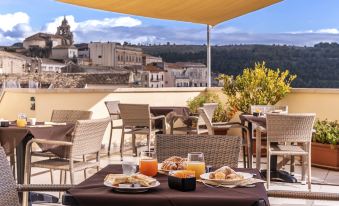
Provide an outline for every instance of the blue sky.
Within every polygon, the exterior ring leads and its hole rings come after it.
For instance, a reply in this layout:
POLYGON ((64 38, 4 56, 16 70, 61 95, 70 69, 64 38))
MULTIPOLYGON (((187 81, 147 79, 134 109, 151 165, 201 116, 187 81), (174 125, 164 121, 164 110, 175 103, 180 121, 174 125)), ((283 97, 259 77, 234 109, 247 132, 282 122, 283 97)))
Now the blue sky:
MULTIPOLYGON (((40 31, 53 33, 65 14, 74 30, 76 42, 103 41, 128 41, 134 43, 157 43, 174 42, 178 44, 203 44, 205 40, 205 25, 153 19, 119 14, 74 6, 57 2, 53 0, 0 0, 0 45, 8 45, 19 41, 28 36, 40 31)), ((339 0, 286 0, 280 3, 226 22, 218 25, 213 29, 212 42, 219 45, 228 44, 273 44, 306 45, 310 46, 321 41, 339 41, 339 0)))

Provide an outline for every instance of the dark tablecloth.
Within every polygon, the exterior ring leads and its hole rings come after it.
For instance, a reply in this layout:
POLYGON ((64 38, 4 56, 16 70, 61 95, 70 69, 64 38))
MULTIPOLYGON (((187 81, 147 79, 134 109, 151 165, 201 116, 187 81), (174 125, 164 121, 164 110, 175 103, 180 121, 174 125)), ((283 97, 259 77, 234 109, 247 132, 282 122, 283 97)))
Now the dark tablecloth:
MULTIPOLYGON (((75 124, 69 124, 65 125, 56 125, 49 127, 30 127, 20 128, 14 125, 7 127, 0 127, 0 144, 4 147, 6 154, 12 154, 17 145, 29 134, 33 136, 34 138, 43 139, 63 141, 70 141, 71 133, 73 132, 75 124)), ((44 145, 40 145, 44 151, 50 151, 62 157, 66 155, 65 154, 64 147, 56 147, 44 145)))
MULTIPOLYGON (((169 189, 167 181, 167 176, 159 174, 156 178, 161 184, 159 187, 145 193, 137 194, 126 194, 113 192, 111 189, 103 185, 103 182, 106 175, 110 173, 121 173, 121 165, 109 165, 91 177, 80 184, 69 190, 69 192, 76 200, 80 206, 95 206, 97 205, 104 206, 184 206, 252 206, 257 205, 258 201, 262 201, 268 205, 269 203, 266 191, 262 183, 258 183, 255 188, 213 188, 205 186, 201 183, 197 183, 196 191, 188 192, 182 192, 175 190, 169 189)), ((255 173, 259 176, 258 171, 253 169, 237 169, 240 171, 255 173)))

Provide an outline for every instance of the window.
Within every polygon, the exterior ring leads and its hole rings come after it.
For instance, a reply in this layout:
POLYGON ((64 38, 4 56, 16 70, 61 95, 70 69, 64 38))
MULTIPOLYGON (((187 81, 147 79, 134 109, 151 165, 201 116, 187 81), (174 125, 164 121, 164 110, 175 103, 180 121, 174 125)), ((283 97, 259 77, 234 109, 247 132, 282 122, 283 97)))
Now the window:
POLYGON ((100 59, 103 57, 100 55, 97 57, 100 59))
POLYGON ((200 83, 200 87, 204 86, 202 85, 204 84, 200 83))
POLYGON ((164 79, 163 75, 161 75, 161 79, 163 82, 164 79))

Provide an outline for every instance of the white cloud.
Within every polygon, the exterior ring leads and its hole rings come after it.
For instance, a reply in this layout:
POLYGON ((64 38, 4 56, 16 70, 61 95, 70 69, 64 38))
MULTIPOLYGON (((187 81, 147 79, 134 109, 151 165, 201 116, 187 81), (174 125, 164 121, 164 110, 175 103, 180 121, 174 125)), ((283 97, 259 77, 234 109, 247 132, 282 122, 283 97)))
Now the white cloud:
MULTIPOLYGON (((71 31, 79 32, 94 31, 98 30, 101 31, 109 28, 120 27, 133 27, 141 25, 143 23, 139 20, 134 18, 129 17, 107 18, 101 19, 103 20, 92 19, 84 21, 76 22, 75 17, 71 15, 67 15, 66 18, 68 22, 71 27, 71 31)), ((46 24, 43 29, 45 32, 52 33, 56 33, 57 28, 61 23, 64 18, 63 16, 56 17, 53 21, 46 24)))
POLYGON ((30 18, 29 15, 23 12, 16 12, 14 13, 0 14, 0 44, 3 45, 9 45, 23 40, 24 38, 32 33, 32 29, 29 23, 30 18))
POLYGON ((14 13, 0 14, 0 29, 5 32, 8 31, 12 31, 15 26, 19 24, 29 24, 29 15, 23 12, 18 12, 14 13))

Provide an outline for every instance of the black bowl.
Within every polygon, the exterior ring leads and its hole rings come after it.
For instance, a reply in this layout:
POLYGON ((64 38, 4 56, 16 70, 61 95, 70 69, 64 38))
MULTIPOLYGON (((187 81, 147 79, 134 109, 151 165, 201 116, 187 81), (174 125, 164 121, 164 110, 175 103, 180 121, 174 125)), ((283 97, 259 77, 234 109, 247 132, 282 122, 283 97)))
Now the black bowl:
POLYGON ((189 178, 180 178, 170 175, 168 177, 168 186, 172 189, 174 189, 185 192, 188 191, 194 191, 196 188, 196 179, 195 177, 189 178))

